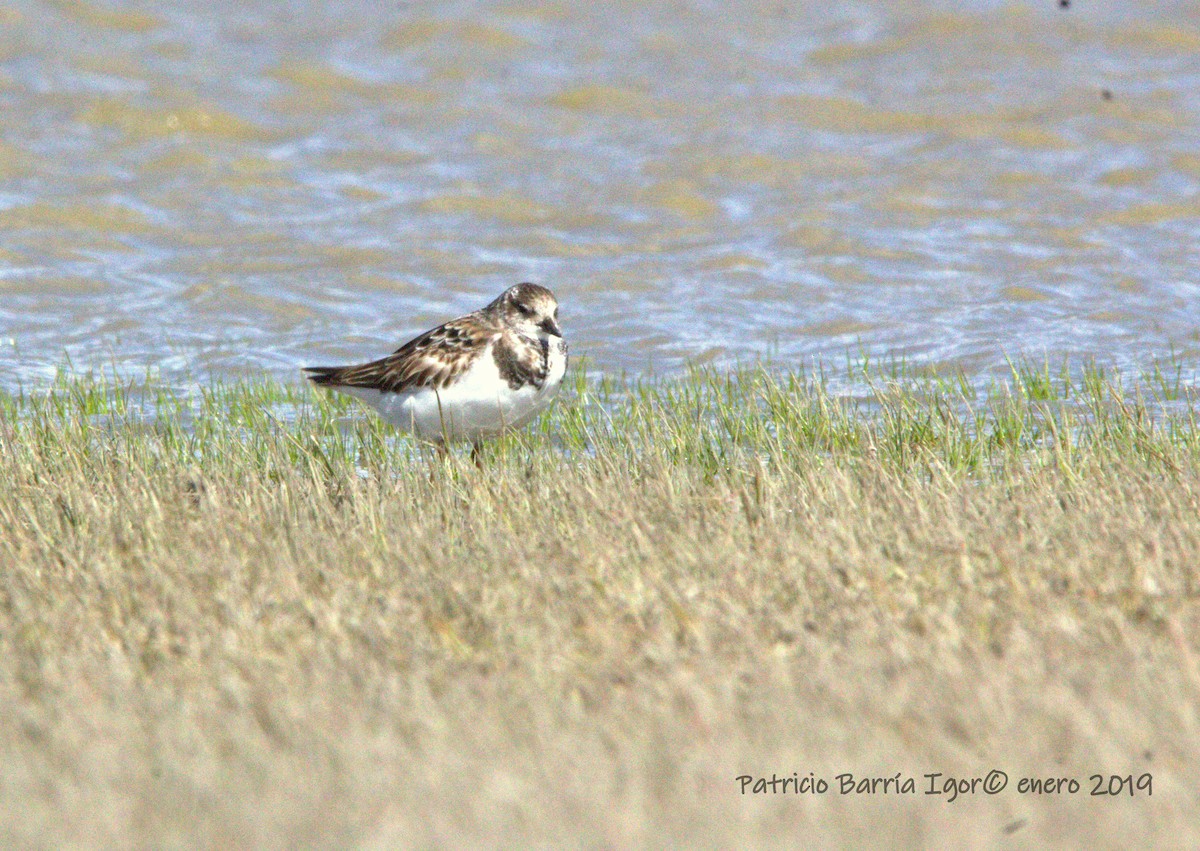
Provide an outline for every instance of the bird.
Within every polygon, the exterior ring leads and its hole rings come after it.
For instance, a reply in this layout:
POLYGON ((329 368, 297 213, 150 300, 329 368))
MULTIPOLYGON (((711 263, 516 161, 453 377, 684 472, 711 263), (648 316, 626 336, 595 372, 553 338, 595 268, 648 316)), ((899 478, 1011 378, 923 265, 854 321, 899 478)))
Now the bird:
POLYGON ((568 364, 568 351, 558 320, 558 301, 545 286, 527 282, 510 287, 481 309, 449 321, 415 337, 386 357, 359 365, 303 367, 308 379, 318 386, 354 396, 374 408, 385 421, 446 453, 451 442, 471 441, 473 459, 479 465, 482 442, 523 426, 551 405, 558 392, 568 364))

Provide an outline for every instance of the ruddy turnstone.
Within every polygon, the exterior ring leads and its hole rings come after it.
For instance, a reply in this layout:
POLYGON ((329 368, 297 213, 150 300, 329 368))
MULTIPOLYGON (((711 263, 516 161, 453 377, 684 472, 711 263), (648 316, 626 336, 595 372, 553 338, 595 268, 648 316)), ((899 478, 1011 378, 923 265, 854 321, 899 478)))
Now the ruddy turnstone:
POLYGON ((368 403, 388 422, 444 450, 446 442, 466 440, 473 442, 473 456, 477 461, 480 441, 525 425, 550 404, 558 390, 567 366, 567 349, 558 321, 558 303, 549 289, 527 282, 511 287, 485 307, 419 335, 388 356, 366 364, 335 367, 305 367, 306 376, 316 384, 352 395, 368 403))

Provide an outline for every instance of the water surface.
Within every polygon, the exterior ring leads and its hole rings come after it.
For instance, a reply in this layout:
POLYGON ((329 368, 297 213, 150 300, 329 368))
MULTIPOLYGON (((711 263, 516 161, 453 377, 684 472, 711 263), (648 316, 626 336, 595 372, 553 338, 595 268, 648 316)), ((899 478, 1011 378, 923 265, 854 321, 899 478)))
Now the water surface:
POLYGON ((377 357, 428 326, 482 305, 509 284, 534 279, 558 292, 571 348, 601 370, 673 372, 688 362, 742 362, 766 355, 782 365, 845 361, 847 351, 966 372, 981 383, 1006 368, 1006 357, 1093 358, 1136 372, 1172 349, 1194 365, 1200 347, 1200 30, 1192 3, 1047 2, 671 3, 487 3, 237 2, 111 4, 62 0, 0 6, 0 387, 40 387, 60 365, 187 381, 264 373, 296 381, 299 364, 377 357))

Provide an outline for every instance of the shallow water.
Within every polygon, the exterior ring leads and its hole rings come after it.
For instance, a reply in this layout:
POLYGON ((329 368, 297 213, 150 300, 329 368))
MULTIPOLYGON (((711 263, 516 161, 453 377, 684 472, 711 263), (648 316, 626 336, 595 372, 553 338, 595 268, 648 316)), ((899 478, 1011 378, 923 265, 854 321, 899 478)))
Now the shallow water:
POLYGON ((1194 369, 1200 341, 1200 26, 1192 3, 956 3, 638 3, 415 3, 396 10, 365 2, 109 4, 61 1, 0 6, 0 387, 42 386, 60 365, 184 381, 264 372, 298 381, 297 366, 377 357, 426 327, 479 306, 516 280, 542 281, 558 293, 571 350, 602 370, 669 372, 696 361, 844 362, 848 352, 964 371, 981 382, 1006 369, 1006 357, 1093 358, 1136 372, 1173 349, 1194 369))

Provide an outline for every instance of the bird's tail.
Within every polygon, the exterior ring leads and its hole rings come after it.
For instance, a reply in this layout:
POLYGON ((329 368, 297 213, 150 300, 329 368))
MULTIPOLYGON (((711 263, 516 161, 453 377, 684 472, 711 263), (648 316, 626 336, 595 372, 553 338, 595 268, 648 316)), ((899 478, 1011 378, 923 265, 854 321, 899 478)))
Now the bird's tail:
POLYGON ((336 367, 318 366, 316 367, 304 367, 303 370, 307 378, 317 385, 335 387, 344 383, 342 379, 348 367, 336 367))

